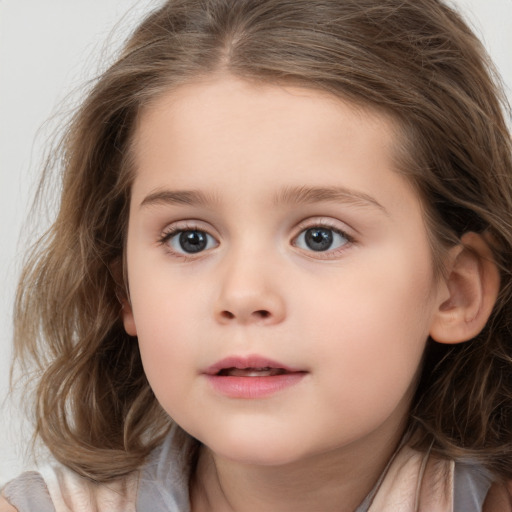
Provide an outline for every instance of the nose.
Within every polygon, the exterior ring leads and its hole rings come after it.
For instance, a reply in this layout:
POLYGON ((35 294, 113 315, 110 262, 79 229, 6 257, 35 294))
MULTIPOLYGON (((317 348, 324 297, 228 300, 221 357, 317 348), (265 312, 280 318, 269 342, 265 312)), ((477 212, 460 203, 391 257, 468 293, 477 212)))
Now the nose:
POLYGON ((282 290, 278 280, 279 273, 277 269, 269 264, 263 263, 263 258, 258 258, 252 257, 241 257, 236 259, 232 258, 226 263, 224 271, 219 274, 220 289, 215 306, 215 316, 217 321, 222 324, 257 324, 270 325, 277 324, 283 321, 285 317, 285 303, 282 290))

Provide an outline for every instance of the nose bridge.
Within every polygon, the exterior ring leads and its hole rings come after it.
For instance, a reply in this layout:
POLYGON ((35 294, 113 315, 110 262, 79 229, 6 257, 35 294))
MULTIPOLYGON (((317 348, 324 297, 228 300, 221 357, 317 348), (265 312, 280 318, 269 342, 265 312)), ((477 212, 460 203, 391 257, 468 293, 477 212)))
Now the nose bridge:
POLYGON ((219 293, 215 309, 216 319, 222 323, 238 323, 242 324, 257 323, 273 324, 281 322, 285 315, 285 304, 283 292, 277 277, 278 270, 271 250, 267 251, 253 247, 240 245, 231 250, 223 262, 222 269, 219 276, 220 282, 219 293))

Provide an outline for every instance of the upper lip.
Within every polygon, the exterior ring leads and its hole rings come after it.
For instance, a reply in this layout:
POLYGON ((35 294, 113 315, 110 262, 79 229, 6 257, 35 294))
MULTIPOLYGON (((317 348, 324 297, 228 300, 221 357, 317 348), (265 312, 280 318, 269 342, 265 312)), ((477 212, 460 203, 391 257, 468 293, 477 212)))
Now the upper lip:
POLYGON ((288 373, 303 372, 304 370, 297 369, 284 364, 259 355, 249 355, 247 356, 230 356, 223 359, 206 368, 207 369, 203 372, 208 375, 216 375, 223 370, 231 368, 242 369, 259 369, 263 368, 274 369, 281 369, 288 373))

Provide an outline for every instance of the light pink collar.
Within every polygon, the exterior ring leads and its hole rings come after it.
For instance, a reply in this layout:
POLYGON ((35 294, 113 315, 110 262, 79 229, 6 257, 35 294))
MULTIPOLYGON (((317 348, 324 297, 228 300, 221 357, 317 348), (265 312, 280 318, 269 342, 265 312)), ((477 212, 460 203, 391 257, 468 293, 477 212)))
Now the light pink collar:
POLYGON ((368 512, 453 512, 454 480, 454 462, 440 459, 428 453, 419 452, 405 445, 395 455, 369 507, 368 512))

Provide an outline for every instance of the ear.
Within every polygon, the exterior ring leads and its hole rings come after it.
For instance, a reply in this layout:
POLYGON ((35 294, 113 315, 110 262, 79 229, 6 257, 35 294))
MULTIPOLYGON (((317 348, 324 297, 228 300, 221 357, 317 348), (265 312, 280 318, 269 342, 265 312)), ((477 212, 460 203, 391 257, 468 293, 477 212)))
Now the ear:
POLYGON ((448 298, 444 295, 439 304, 434 316, 430 331, 431 338, 440 343, 453 344, 470 340, 481 332, 488 320, 496 301, 500 285, 500 278, 498 269, 493 259, 492 252, 484 236, 471 232, 465 234, 461 239, 461 243, 450 250, 449 258, 448 273, 445 279, 448 298))
POLYGON ((110 265, 110 271, 115 283, 117 298, 122 307, 121 316, 126 333, 131 336, 136 336, 137 334, 132 308, 127 285, 127 279, 123 271, 125 267, 125 262, 120 258, 110 265))
POLYGON ((137 332, 132 308, 130 301, 127 298, 122 300, 122 318, 125 330, 128 335, 133 336, 137 336, 137 332))

